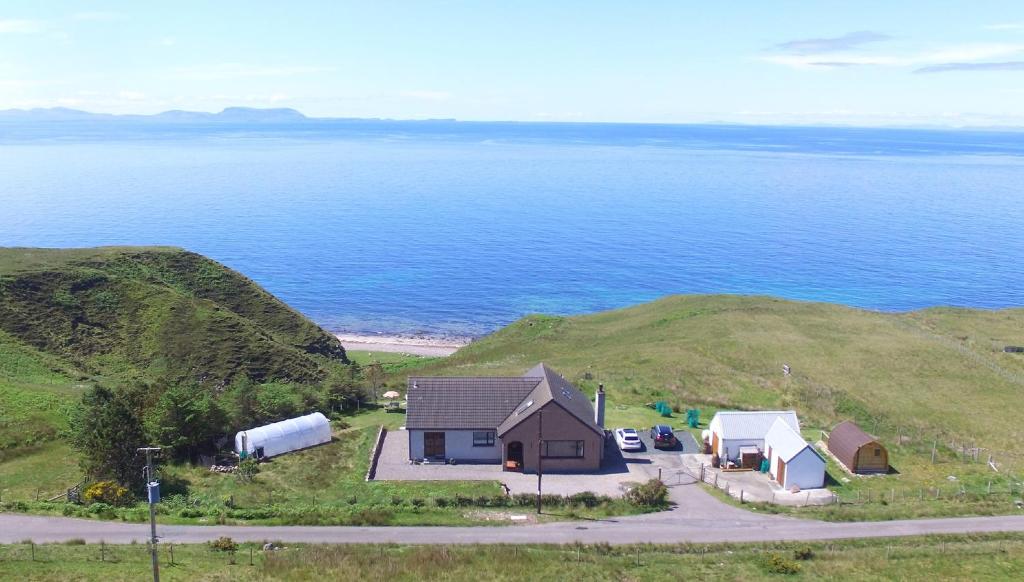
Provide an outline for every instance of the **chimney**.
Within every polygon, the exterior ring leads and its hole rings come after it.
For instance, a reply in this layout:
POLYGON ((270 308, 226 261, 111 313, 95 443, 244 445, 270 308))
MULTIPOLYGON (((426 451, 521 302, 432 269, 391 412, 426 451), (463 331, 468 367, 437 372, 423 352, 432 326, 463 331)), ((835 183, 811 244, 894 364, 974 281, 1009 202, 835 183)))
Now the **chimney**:
POLYGON ((595 422, 600 428, 604 428, 605 416, 605 393, 603 384, 599 384, 599 388, 595 395, 595 422))

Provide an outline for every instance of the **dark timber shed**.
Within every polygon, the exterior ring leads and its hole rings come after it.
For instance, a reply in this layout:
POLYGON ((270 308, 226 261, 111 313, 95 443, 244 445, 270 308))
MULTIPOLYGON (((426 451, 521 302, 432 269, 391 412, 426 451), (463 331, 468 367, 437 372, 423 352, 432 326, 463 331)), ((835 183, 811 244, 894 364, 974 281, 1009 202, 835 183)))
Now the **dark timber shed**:
POLYGON ((887 450, 878 440, 865 432, 852 421, 844 421, 835 427, 829 435, 827 446, 830 452, 853 473, 861 474, 882 473, 888 472, 889 467, 887 450))

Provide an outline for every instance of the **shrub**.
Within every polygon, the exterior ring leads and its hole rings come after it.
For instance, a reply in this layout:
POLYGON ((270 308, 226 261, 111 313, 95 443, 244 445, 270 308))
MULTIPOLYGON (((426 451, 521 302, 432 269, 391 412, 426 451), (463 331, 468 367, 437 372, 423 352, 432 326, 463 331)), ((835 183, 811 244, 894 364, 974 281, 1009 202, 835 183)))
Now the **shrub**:
POLYGON ((65 545, 85 545, 86 541, 84 539, 80 538, 71 538, 73 539, 69 539, 64 542, 65 545))
POLYGON ((444 508, 449 506, 451 504, 450 500, 444 497, 438 497, 434 499, 435 505, 440 508, 444 508))
POLYGON ((777 553, 771 553, 762 557, 762 567, 769 573, 791 575, 799 573, 800 569, 800 564, 777 553))
POLYGON ((89 486, 84 493, 83 498, 88 504, 101 503, 111 506, 124 506, 129 504, 132 500, 128 489, 113 481, 99 481, 89 486))
POLYGON ((664 483, 657 479, 652 479, 647 482, 639 485, 629 490, 625 496, 628 501, 636 506, 647 507, 662 507, 667 504, 668 490, 664 483))
POLYGON ((402 498, 398 496, 392 496, 391 499, 391 504, 395 506, 400 506, 403 502, 402 498))
POLYGON ((795 549, 793 554, 795 559, 801 561, 805 561, 813 559, 815 554, 813 550, 810 546, 803 546, 795 549))
POLYGON ((455 498, 455 504, 461 507, 469 506, 473 504, 473 498, 459 494, 457 494, 455 498))
POLYGON ((260 471, 258 460, 250 457, 240 461, 235 472, 235 478, 242 482, 251 482, 255 480, 256 476, 260 471))
POLYGON ((389 511, 377 509, 364 509, 352 515, 348 521, 350 525, 373 526, 381 526, 388 525, 391 521, 394 515, 389 511))
POLYGON ((232 538, 226 536, 222 536, 215 540, 208 543, 213 551, 235 553, 238 548, 238 544, 232 540, 232 538))
POLYGON ((596 507, 599 503, 599 499, 597 495, 592 492, 587 491, 583 492, 577 493, 570 497, 570 502, 575 505, 581 505, 588 508, 596 507))
POLYGON ((513 495, 512 500, 514 505, 523 507, 528 506, 535 505, 536 501, 536 496, 532 494, 523 494, 522 493, 513 495))
POLYGON ((425 504, 425 500, 421 498, 412 498, 411 501, 412 506, 416 508, 420 508, 424 506, 425 504))

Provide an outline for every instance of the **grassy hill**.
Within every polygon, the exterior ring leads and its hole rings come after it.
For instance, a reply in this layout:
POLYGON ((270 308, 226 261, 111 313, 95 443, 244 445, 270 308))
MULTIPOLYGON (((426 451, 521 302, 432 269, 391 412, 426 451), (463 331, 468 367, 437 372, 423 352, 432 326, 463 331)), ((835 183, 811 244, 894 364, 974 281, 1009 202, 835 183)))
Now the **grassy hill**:
POLYGON ((529 316, 468 346, 447 359, 434 362, 415 374, 519 374, 540 360, 546 361, 582 388, 593 389, 603 381, 612 404, 634 404, 658 400, 704 408, 795 407, 807 425, 827 427, 841 419, 854 418, 870 429, 886 434, 920 435, 920 439, 944 438, 973 441, 1007 458, 1024 453, 1018 406, 1024 387, 1024 354, 1002 353, 1004 345, 1024 345, 1024 308, 991 311, 939 308, 907 313, 880 313, 827 304, 796 302, 763 297, 727 296, 675 296, 630 308, 576 317, 529 316), (782 364, 790 364, 793 374, 784 377, 782 364))
POLYGON ((171 248, 109 248, 72 250, 0 249, 0 329, 13 341, 60 359, 70 369, 90 374, 153 377, 175 382, 186 380, 228 383, 241 374, 254 381, 315 382, 326 378, 325 362, 348 363, 339 341, 241 275, 201 255, 171 248))
POLYGON ((56 462, 73 470, 75 463, 66 463, 70 453, 59 435, 67 426, 68 411, 88 388, 98 383, 117 386, 186 384, 219 393, 229 386, 250 386, 258 399, 261 386, 267 386, 267 409, 303 406, 299 388, 320 386, 335 378, 348 376, 347 357, 338 340, 240 274, 202 256, 179 249, 156 247, 112 247, 89 249, 0 249, 0 476, 6 485, 31 482, 41 464, 56 462))

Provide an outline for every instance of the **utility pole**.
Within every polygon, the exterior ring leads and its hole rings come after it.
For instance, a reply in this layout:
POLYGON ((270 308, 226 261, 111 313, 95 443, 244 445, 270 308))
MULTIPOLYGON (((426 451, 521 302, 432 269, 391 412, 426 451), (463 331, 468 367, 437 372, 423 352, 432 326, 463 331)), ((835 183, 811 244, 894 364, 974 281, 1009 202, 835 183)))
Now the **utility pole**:
POLYGON ((159 500, 159 484, 155 478, 152 459, 153 453, 161 451, 161 447, 141 447, 136 450, 146 453, 146 466, 144 472, 146 481, 147 495, 149 505, 151 532, 150 546, 153 575, 154 582, 159 582, 159 563, 157 545, 157 541, 155 513, 155 505, 159 500))
POLYGON ((538 477, 537 482, 537 488, 536 511, 538 515, 542 513, 542 460, 543 456, 542 452, 543 446, 542 430, 543 422, 543 411, 538 411, 538 441, 537 464, 537 473, 538 477))

